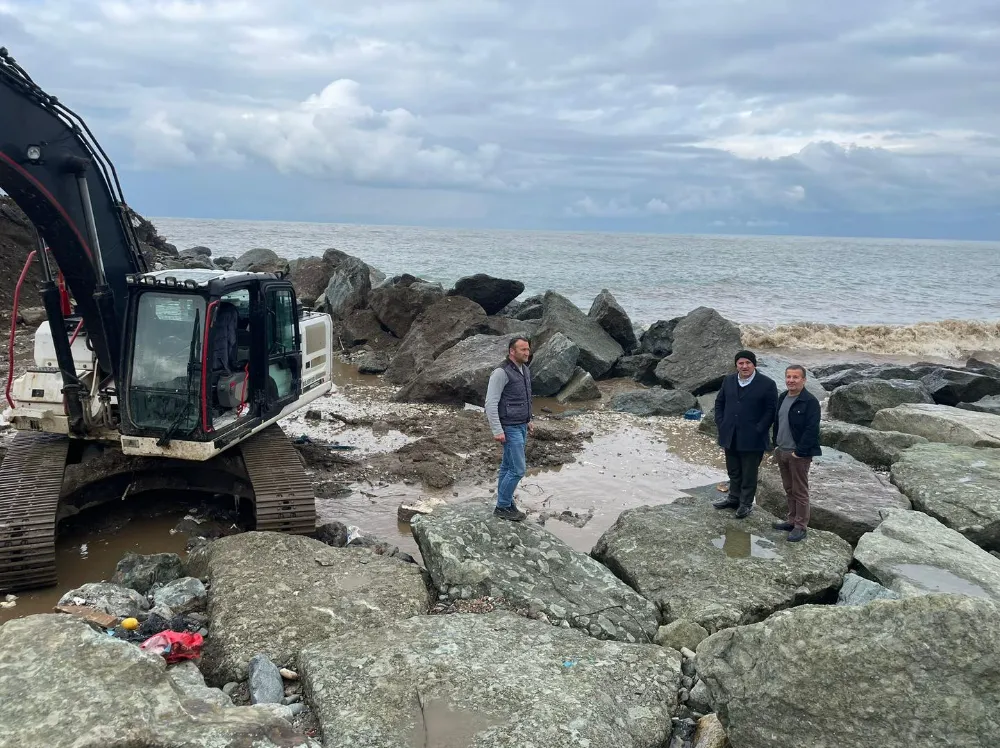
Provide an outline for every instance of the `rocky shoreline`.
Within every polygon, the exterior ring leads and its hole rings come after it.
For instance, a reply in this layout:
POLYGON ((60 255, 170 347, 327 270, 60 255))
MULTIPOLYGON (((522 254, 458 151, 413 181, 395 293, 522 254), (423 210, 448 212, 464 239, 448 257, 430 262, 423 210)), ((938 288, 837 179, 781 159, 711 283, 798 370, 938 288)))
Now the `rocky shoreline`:
MULTIPOLYGON (((594 748, 775 748, 829 745, 889 748, 928 744, 989 747, 1000 743, 1000 705, 995 698, 1000 661, 1000 367, 986 361, 884 365, 847 361, 810 368, 809 385, 823 402, 823 452, 811 472, 813 518, 807 542, 791 545, 770 525, 784 509, 776 465, 764 464, 755 513, 743 522, 711 508, 716 483, 691 484, 615 513, 589 548, 572 547, 557 531, 559 506, 528 503, 530 521, 514 525, 490 516, 491 484, 497 461, 480 408, 487 378, 512 334, 529 335, 542 396, 529 464, 568 465, 600 435, 591 426, 599 417, 647 428, 677 428, 681 439, 711 445, 714 392, 741 343, 738 326, 707 308, 637 330, 607 291, 585 313, 554 291, 519 302, 519 282, 473 275, 448 290, 409 275, 391 278, 338 251, 290 263, 262 249, 229 261, 197 248, 156 256, 164 266, 253 268, 288 272, 304 301, 333 315, 344 364, 375 379, 352 388, 376 393, 372 404, 357 406, 340 392, 284 424, 314 475, 318 502, 334 499, 347 483, 397 481, 458 494, 407 516, 420 559, 338 522, 325 522, 311 538, 254 532, 194 537, 186 555, 126 556, 111 580, 71 590, 59 602, 77 610, 16 618, 0 626, 0 746, 590 746, 594 748), (204 637, 199 659, 175 664, 138 647, 140 637, 162 625, 204 637), (389 445, 360 454, 335 448, 359 435, 389 445), (130 616, 140 625, 139 635, 121 625, 130 616)), ((759 367, 783 388, 784 358, 764 354, 759 367)))

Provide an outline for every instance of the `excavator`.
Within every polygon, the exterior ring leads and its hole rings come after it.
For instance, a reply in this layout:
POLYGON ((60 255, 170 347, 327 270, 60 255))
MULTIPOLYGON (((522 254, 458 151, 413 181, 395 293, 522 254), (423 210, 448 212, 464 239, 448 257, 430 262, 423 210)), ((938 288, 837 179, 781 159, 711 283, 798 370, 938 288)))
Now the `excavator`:
POLYGON ((332 390, 332 322, 328 315, 303 309, 290 281, 274 273, 189 269, 152 270, 143 254, 136 228, 136 215, 126 204, 115 168, 84 121, 55 97, 44 92, 5 49, 0 47, 0 188, 30 219, 36 239, 16 288, 10 335, 10 357, 5 397, 15 434, 0 466, 0 592, 56 585, 55 545, 59 521, 89 505, 158 488, 228 494, 251 505, 254 528, 307 535, 315 530, 315 496, 298 453, 277 422, 332 390), (20 291, 33 261, 39 264, 45 318, 34 334, 34 359, 21 377, 14 378, 14 348, 20 291))

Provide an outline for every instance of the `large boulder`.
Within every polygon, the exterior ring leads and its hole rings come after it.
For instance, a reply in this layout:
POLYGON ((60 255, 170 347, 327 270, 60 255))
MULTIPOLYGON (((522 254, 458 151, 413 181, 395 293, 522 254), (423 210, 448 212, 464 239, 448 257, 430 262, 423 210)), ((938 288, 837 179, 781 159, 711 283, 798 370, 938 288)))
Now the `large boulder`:
POLYGON ((659 625, 657 609, 590 556, 574 550, 534 522, 514 523, 492 516, 492 508, 476 500, 439 508, 431 514, 413 518, 411 527, 430 576, 438 591, 453 598, 501 597, 520 607, 531 608, 533 613, 543 612, 553 624, 567 623, 597 638, 652 643, 659 625))
POLYGON ((610 371, 614 364, 624 353, 620 344, 616 341, 593 319, 585 314, 568 299, 553 291, 548 291, 543 298, 544 311, 541 325, 535 339, 536 345, 541 345, 558 332, 580 348, 577 364, 596 378, 600 378, 610 371))
POLYGON ((579 347, 561 333, 556 332, 533 352, 530 364, 532 375, 532 387, 533 397, 550 397, 556 395, 569 381, 576 370, 576 362, 579 357, 579 347))
POLYGON ((163 656, 145 652, 135 645, 112 637, 71 616, 46 614, 12 620, 0 627, 0 745, 5 747, 88 748, 133 748, 137 746, 200 748, 253 745, 257 748, 319 748, 319 743, 298 733, 288 721, 255 707, 235 707, 221 691, 207 688, 194 667, 174 666, 168 669, 163 656))
POLYGON ((150 605, 145 596, 134 589, 111 583, 87 583, 79 587, 64 593, 58 601, 57 605, 82 605, 93 608, 101 612, 121 618, 136 617, 148 610, 150 605))
POLYGON ((583 401, 600 399, 602 394, 598 385, 589 372, 578 366, 573 375, 556 396, 557 401, 564 403, 572 401, 583 401))
POLYGON ((1000 551, 1000 451, 934 443, 914 445, 905 451, 891 469, 891 479, 910 499, 915 508, 939 520, 983 548, 1000 551))
POLYGON ((461 296, 469 299, 483 308, 488 315, 497 314, 506 307, 524 291, 525 286, 521 281, 497 278, 482 273, 460 278, 448 292, 448 296, 461 296))
POLYGON ((851 546, 835 534, 811 529, 807 542, 787 543, 786 534, 771 528, 777 518, 760 509, 744 520, 736 520, 731 512, 720 512, 704 499, 686 495, 667 505, 637 507, 624 512, 596 543, 591 555, 610 567, 614 573, 659 607, 664 624, 681 618, 696 622, 710 632, 762 620, 779 609, 834 597, 851 560, 851 546))
POLYGON ((850 455, 856 459, 876 468, 887 468, 899 459, 904 450, 916 444, 927 443, 927 439, 923 437, 899 432, 877 430, 866 427, 834 420, 825 420, 820 422, 820 442, 822 446, 832 448, 850 455))
MULTIPOLYGON (((796 362, 786 358, 770 355, 760 355, 755 369, 775 381, 779 395, 787 390, 785 380, 786 368, 796 362)), ((822 402, 829 397, 829 393, 807 367, 806 369, 805 388, 822 402)))
POLYGON ((990 395, 982 398, 974 402, 961 402, 956 407, 973 411, 977 411, 1000 416, 1000 395, 990 395))
POLYGON ((609 378, 628 378, 649 386, 658 385, 654 370, 661 359, 649 353, 641 353, 633 355, 621 357, 609 373, 609 378))
POLYGON ((502 365, 508 355, 508 340, 497 336, 479 334, 465 339, 445 351, 417 376, 396 393, 395 399, 399 401, 418 402, 434 402, 456 405, 472 404, 484 406, 489 376, 495 368, 502 365))
POLYGON ((111 582, 136 591, 144 595, 154 588, 173 581, 184 576, 183 563, 179 555, 175 553, 163 553, 144 555, 127 552, 118 563, 111 582))
POLYGON ((335 319, 345 319, 356 310, 364 309, 368 304, 372 286, 370 267, 359 258, 349 257, 339 263, 330 274, 320 307, 335 319))
POLYGON ((286 276, 290 270, 289 261, 279 256, 272 250, 265 248, 254 248, 237 257, 231 268, 233 272, 272 273, 286 276))
POLYGON ((933 442, 979 447, 1000 447, 1000 416, 941 405, 917 403, 901 405, 879 411, 872 422, 872 428, 885 431, 896 431, 921 436, 933 442))
POLYGON ((878 528, 862 537, 855 551, 855 560, 884 586, 902 596, 909 596, 939 593, 960 594, 978 597, 988 597, 1000 603, 1000 560, 927 514, 917 511, 897 511, 890 511, 878 528))
POLYGON ((398 338, 404 338, 416 318, 428 308, 444 296, 444 290, 440 284, 428 282, 408 274, 403 274, 386 280, 372 289, 369 295, 369 306, 376 314, 380 322, 398 338))
POLYGON ((303 646, 323 641, 339 633, 390 627, 405 618, 427 612, 431 600, 418 566, 362 548, 334 548, 307 537, 270 532, 249 532, 218 539, 209 546, 204 562, 211 585, 209 608, 211 638, 207 638, 202 668, 216 684, 247 679, 249 660, 256 654, 265 654, 279 667, 291 666, 303 646))
POLYGON ((678 317, 668 320, 660 320, 654 323, 643 332, 639 340, 638 352, 649 354, 659 359, 666 357, 672 352, 674 331, 677 325, 683 318, 678 317))
POLYGON ((587 316, 593 319, 620 345, 625 353, 631 353, 638 345, 632 323, 628 315, 608 289, 603 289, 594 300, 587 316))
POLYGON ((989 395, 1000 395, 1000 378, 972 371, 941 367, 924 376, 922 381, 933 398, 933 401, 943 405, 955 406, 963 402, 974 402, 989 395))
POLYGON ((687 390, 697 395, 717 389, 726 375, 735 371, 734 356, 741 348, 741 335, 737 325, 721 316, 715 309, 699 307, 680 320, 673 331, 672 353, 662 360, 655 370, 656 377, 664 384, 675 389, 687 390))
POLYGON ((845 422, 866 426, 870 425, 878 411, 906 403, 933 403, 933 399, 920 381, 867 379, 839 387, 830 394, 829 399, 828 411, 831 417, 845 422))
POLYGON ((987 747, 1000 744, 1000 708, 995 694, 1000 690, 1000 606, 989 600, 947 595, 936 595, 898 600, 882 600, 863 606, 810 606, 782 612, 761 623, 720 632, 702 642, 697 651, 698 673, 708 686, 713 704, 733 746, 741 748, 803 748, 807 746, 841 746, 855 748, 910 748, 916 745, 987 747))
POLYGON ((344 320, 336 320, 333 327, 333 338, 334 348, 343 347, 351 347, 366 344, 376 349, 387 348, 399 343, 398 339, 382 327, 373 311, 369 309, 354 309, 344 320))
POLYGON ((844 365, 845 367, 828 374, 819 374, 820 381, 827 390, 832 391, 842 386, 869 379, 892 380, 917 380, 937 367, 932 367, 917 365, 911 366, 896 364, 882 364, 860 363, 844 365))
POLYGON ((416 318, 395 354, 386 373, 386 380, 396 384, 403 384, 416 376, 438 356, 446 350, 467 337, 482 332, 487 320, 487 314, 480 305, 462 296, 449 296, 441 299, 430 306, 416 318))
MULTIPOLYGON (((809 528, 834 532, 854 546, 863 534, 877 527, 885 510, 895 508, 910 509, 910 502, 887 477, 875 472, 868 466, 847 454, 827 448, 822 456, 813 457, 809 472, 810 515, 809 528)), ((787 511, 787 500, 778 469, 761 471, 757 499, 762 506, 783 519, 787 511)))
POLYGON ((293 285, 297 298, 304 307, 313 307, 317 301, 321 302, 334 269, 324 258, 318 257, 307 257, 289 261, 289 274, 288 279, 293 285))
POLYGON ((691 393, 681 390, 667 390, 660 387, 618 393, 612 397, 608 407, 612 410, 628 413, 641 417, 656 416, 680 416, 690 409, 696 407, 697 401, 691 393))
POLYGON ((680 680, 681 656, 676 652, 659 646, 603 641, 506 612, 414 617, 382 632, 359 630, 325 646, 310 647, 301 654, 301 675, 328 740, 347 735, 347 741, 329 743, 362 746, 472 746, 490 748, 588 746, 592 748, 661 748, 670 734, 680 680))

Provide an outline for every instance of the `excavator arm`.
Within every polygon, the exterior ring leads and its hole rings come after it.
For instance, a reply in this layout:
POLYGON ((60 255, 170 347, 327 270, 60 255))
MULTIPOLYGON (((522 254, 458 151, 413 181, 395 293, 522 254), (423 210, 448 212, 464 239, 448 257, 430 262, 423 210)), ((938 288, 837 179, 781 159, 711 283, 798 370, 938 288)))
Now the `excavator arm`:
MULTIPOLYGON (((31 220, 58 265, 73 296, 104 377, 112 376, 119 381, 121 335, 127 307, 126 275, 148 271, 129 211, 124 201, 115 169, 83 121, 54 97, 44 92, 4 49, 0 47, 0 189, 7 193, 31 220)), ((54 336, 62 315, 46 304, 54 336)), ((53 282, 44 251, 39 253, 47 285, 53 282)), ((63 371, 70 380, 74 374, 63 371)))

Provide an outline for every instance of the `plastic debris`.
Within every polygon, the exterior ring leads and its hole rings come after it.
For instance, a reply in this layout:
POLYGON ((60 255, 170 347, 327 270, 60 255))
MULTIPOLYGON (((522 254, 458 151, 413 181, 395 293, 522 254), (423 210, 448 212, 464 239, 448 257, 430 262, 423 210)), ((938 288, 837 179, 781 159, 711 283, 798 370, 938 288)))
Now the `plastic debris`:
POLYGON ((200 658, 203 638, 199 633, 181 632, 167 630, 153 636, 138 646, 144 651, 163 656, 168 664, 179 662, 183 660, 196 659, 200 658))

